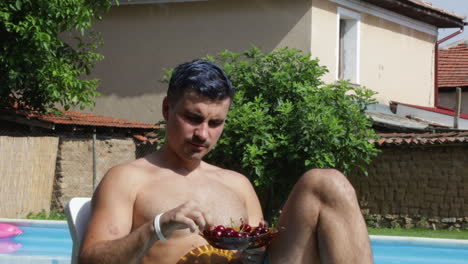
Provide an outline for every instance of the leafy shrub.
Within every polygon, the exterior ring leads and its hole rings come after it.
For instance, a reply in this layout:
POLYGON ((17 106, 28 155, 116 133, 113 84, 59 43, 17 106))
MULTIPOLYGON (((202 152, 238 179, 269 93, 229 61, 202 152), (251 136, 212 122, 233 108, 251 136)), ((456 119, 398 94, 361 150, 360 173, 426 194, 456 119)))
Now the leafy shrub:
POLYGON ((79 77, 85 74, 89 74, 94 62, 102 58, 102 56, 94 52, 100 42, 96 42, 96 38, 91 37, 91 41, 84 41, 82 37, 76 37, 75 47, 66 43, 59 37, 60 33, 75 30, 84 35, 85 30, 89 28, 93 19, 100 18, 99 13, 110 8, 111 0, 1 0, 0 5, 0 105, 9 106, 14 102, 21 102, 22 106, 39 110, 54 109, 54 105, 58 103, 67 109, 78 104, 81 109, 94 106, 94 99, 98 94, 96 90, 98 83, 96 79, 88 80, 79 77))
POLYGON ((49 220, 66 220, 66 217, 64 213, 60 212, 51 211, 48 215, 44 209, 39 212, 33 213, 34 212, 27 213, 29 214, 25 217, 28 219, 49 220))
POLYGON ((224 133, 213 151, 207 156, 207 160, 218 165, 241 172, 250 178, 256 185, 268 217, 284 201, 292 186, 305 171, 312 168, 336 168, 346 174, 356 167, 365 171, 365 166, 378 151, 368 140, 377 138, 371 127, 371 122, 365 115, 366 106, 375 101, 371 98, 375 93, 364 88, 350 86, 345 82, 326 85, 320 79, 327 70, 308 54, 302 54, 299 50, 285 48, 271 53, 264 53, 255 47, 241 54, 226 51, 219 54, 217 62, 227 73, 236 89, 234 101, 226 122, 224 133))

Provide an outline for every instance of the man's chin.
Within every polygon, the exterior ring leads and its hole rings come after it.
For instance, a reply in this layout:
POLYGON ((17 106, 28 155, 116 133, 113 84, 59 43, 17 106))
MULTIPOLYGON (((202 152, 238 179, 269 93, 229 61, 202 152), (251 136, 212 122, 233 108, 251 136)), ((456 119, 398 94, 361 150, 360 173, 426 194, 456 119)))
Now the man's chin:
POLYGON ((203 158, 208 152, 191 152, 186 155, 186 158, 193 161, 201 161, 203 158))

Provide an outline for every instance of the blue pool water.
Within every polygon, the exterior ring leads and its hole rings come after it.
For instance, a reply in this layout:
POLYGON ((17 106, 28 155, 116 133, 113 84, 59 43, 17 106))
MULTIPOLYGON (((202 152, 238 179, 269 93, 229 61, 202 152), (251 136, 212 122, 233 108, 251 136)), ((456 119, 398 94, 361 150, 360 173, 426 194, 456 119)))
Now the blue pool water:
MULTIPOLYGON (((0 259, 0 263, 10 263, 14 264, 23 263, 48 264, 61 264, 70 263, 70 258, 72 247, 72 241, 67 226, 64 224, 59 227, 46 227, 20 226, 25 234, 9 239, 0 239, 0 259)), ((393 240, 371 239, 375 264, 460 264, 468 264, 468 243, 463 245, 458 245, 455 243, 438 243, 426 242, 424 243, 393 240)))
POLYGON ((372 246, 374 256, 375 264, 468 264, 468 248, 455 248, 436 246, 407 245, 382 243, 373 241, 372 246))

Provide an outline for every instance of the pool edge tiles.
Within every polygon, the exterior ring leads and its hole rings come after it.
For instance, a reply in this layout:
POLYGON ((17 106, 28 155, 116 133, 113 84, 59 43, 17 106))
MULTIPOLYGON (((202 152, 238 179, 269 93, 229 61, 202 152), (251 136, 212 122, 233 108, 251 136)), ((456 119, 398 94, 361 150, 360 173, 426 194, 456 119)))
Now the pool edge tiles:
POLYGON ((38 227, 55 228, 67 228, 68 230, 68 226, 67 221, 63 220, 46 220, 24 219, 2 218, 0 218, 0 223, 13 224, 11 225, 22 226, 38 227))
POLYGON ((464 249, 468 249, 468 240, 456 239, 445 239, 435 238, 413 237, 393 236, 389 236, 369 235, 371 242, 386 244, 414 245, 415 246, 429 246, 446 247, 464 249))

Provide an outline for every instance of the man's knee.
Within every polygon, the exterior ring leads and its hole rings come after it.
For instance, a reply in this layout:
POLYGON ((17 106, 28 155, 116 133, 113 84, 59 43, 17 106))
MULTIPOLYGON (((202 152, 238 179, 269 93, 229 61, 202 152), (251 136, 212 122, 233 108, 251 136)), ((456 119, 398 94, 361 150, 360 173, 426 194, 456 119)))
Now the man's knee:
POLYGON ((332 204, 355 203, 357 199, 355 191, 353 187, 345 176, 340 171, 333 169, 312 169, 303 174, 299 182, 302 186, 312 193, 323 202, 328 204, 332 204))

